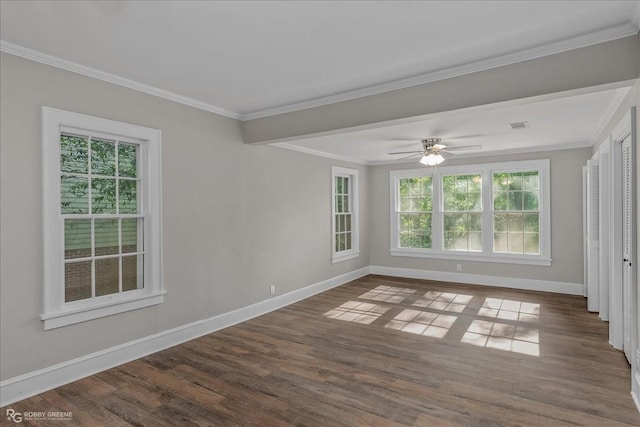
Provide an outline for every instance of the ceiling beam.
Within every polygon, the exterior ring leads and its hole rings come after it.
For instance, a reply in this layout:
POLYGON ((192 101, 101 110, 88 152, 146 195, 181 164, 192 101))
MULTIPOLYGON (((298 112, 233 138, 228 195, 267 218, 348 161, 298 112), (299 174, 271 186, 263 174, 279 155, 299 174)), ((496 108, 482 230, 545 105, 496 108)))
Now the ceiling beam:
POLYGON ((640 76, 640 35, 635 35, 561 53, 433 82, 322 106, 242 122, 242 131, 245 143, 262 143, 283 142, 379 126, 383 123, 389 125, 417 119, 430 114, 576 90, 618 83, 626 85, 640 76))

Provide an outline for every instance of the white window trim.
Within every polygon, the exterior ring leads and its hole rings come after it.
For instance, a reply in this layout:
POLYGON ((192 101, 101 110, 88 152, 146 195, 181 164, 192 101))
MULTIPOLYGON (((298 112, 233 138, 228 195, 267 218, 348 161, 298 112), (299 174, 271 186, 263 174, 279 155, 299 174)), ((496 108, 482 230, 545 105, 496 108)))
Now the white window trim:
POLYGON ((390 170, 390 255, 395 256, 504 263, 550 266, 552 262, 551 253, 550 163, 549 159, 532 160, 443 167, 400 170, 390 170), (540 255, 503 254, 493 252, 493 223, 492 178, 493 172, 516 172, 520 170, 538 170, 540 179, 540 255), (441 249, 442 245, 442 175, 473 174, 482 174, 482 208, 483 250, 479 252, 460 252, 441 249), (399 227, 397 215, 398 205, 398 183, 401 178, 419 177, 431 176, 433 185, 432 244, 432 249, 414 248, 401 248, 398 241, 399 227))
POLYGON ((43 215, 44 303, 42 318, 46 330, 163 303, 164 297, 162 270, 162 263, 161 142, 161 131, 154 129, 84 115, 42 106, 43 215), (147 183, 142 193, 141 210, 144 215, 144 243, 145 247, 144 284, 142 289, 130 291, 123 294, 113 294, 90 299, 64 303, 64 227, 63 218, 60 212, 60 136, 61 128, 86 129, 90 132, 124 136, 140 141, 141 175, 142 181, 147 183))
POLYGON ((359 217, 358 170, 336 166, 332 166, 331 191, 331 243, 332 263, 336 263, 359 257, 360 252, 359 249, 359 217), (349 178, 350 187, 349 190, 349 198, 351 202, 352 218, 352 248, 344 251, 336 252, 335 248, 336 242, 336 226, 335 219, 336 213, 335 198, 335 181, 336 177, 345 177, 349 178))

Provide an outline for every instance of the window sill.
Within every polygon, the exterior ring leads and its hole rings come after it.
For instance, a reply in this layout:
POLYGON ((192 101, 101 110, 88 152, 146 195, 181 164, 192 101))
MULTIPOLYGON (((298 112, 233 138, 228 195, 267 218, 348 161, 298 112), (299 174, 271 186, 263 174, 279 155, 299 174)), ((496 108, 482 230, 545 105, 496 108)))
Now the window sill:
POLYGON ((68 310, 52 313, 42 314, 41 318, 44 322, 44 329, 47 330, 95 319, 133 310, 159 304, 163 302, 166 291, 156 293, 125 299, 118 298, 117 300, 103 303, 84 306, 76 309, 68 310))
POLYGON ((359 251, 350 251, 346 253, 339 253, 335 254, 332 258, 332 263, 337 263, 352 259, 359 257, 359 251))
POLYGON ((540 256, 523 257, 523 256, 488 255, 480 253, 457 253, 434 251, 430 251, 406 249, 396 249, 389 250, 392 256, 412 257, 468 261, 517 264, 547 266, 551 266, 553 259, 540 256))

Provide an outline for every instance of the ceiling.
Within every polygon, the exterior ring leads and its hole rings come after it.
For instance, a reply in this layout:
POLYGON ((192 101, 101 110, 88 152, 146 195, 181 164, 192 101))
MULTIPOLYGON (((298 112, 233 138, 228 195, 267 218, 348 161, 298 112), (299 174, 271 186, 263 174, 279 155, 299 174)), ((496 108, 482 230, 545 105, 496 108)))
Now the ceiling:
MULTIPOLYGON (((0 1, 0 49, 9 52, 238 119, 248 120, 363 96, 546 55, 636 34, 640 23, 640 1, 173 1, 0 1)), ((626 93, 624 88, 567 96, 553 96, 430 115, 414 122, 287 142, 281 146, 307 152, 369 164, 394 162, 399 156, 388 156, 387 152, 420 149, 419 139, 438 136, 451 145, 482 144, 480 153, 461 153, 456 157, 593 145, 608 116, 626 93), (508 123, 527 120, 529 128, 513 131, 508 123)))

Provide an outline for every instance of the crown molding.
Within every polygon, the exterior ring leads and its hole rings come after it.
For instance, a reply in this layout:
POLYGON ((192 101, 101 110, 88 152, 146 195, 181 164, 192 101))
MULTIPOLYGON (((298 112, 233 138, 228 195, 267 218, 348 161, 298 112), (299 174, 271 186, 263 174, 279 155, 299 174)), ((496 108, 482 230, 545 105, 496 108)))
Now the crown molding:
POLYGON ((273 143, 268 145, 312 155, 322 157, 363 165, 369 165, 370 163, 364 160, 343 156, 322 151, 298 146, 290 143, 281 142, 279 143, 273 143))
POLYGON ((247 121, 322 106, 420 85, 487 70, 569 51, 630 36, 637 35, 640 27, 640 10, 639 6, 633 20, 627 24, 541 46, 483 60, 464 64, 403 79, 388 82, 355 90, 314 99, 253 112, 240 114, 240 121, 247 121))
POLYGON ((238 113, 168 91, 89 67, 11 43, 0 39, 0 51, 61 69, 93 78, 124 87, 155 96, 202 110, 223 116, 239 120, 242 116, 238 113))
POLYGON ((619 107, 620 107, 625 99, 631 91, 631 86, 626 88, 622 88, 614 97, 608 106, 598 125, 595 130, 591 138, 592 144, 597 144, 601 142, 603 137, 609 136, 607 135, 602 135, 608 125, 612 120, 619 107))

